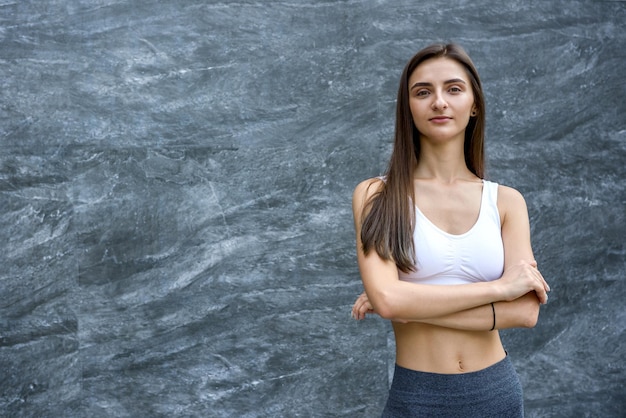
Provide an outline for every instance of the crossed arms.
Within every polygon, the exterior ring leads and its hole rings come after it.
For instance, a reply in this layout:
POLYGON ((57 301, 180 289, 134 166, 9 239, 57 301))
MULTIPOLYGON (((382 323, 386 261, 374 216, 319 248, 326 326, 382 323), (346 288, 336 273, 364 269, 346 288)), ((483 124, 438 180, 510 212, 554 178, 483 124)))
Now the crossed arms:
POLYGON ((352 309, 352 316, 357 319, 363 319, 367 313, 375 313, 386 319, 402 322, 418 322, 464 330, 490 330, 493 324, 492 302, 496 313, 496 328, 533 327, 537 322, 540 304, 547 303, 549 287, 538 269, 532 252, 530 240, 530 229, 526 204, 521 194, 512 188, 500 186, 498 193, 498 209, 501 215, 502 235, 505 257, 503 275, 495 281, 458 285, 430 285, 399 281, 396 264, 391 260, 384 260, 374 250, 364 255, 360 239, 360 228, 364 203, 376 189, 375 180, 367 180, 358 185, 353 195, 353 209, 356 233, 358 265, 365 290, 357 299, 352 309))

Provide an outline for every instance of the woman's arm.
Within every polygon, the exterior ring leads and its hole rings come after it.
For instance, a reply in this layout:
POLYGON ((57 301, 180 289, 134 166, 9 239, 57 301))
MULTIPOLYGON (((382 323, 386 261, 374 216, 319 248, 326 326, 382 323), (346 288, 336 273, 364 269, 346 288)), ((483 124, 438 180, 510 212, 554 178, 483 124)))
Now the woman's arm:
MULTIPOLYGON (((499 185, 497 205, 501 218, 501 227, 505 258, 504 263, 505 271, 520 260, 531 260, 530 266, 541 276, 541 280, 545 283, 545 279, 541 275, 537 269, 537 264, 534 257, 531 244, 530 226, 527 205, 522 195, 515 189, 499 185)), ((547 293, 550 289, 546 282, 544 294, 535 291, 528 295, 519 306, 502 305, 504 313, 510 315, 512 324, 519 323, 534 326, 538 320, 540 305, 547 303, 548 297, 547 293)), ((509 323, 503 322, 504 326, 509 323)))
MULTIPOLYGON (((414 321, 458 329, 473 330, 489 330, 493 325, 493 313, 496 312, 496 329, 519 327, 533 327, 538 320, 539 304, 547 302, 547 291, 549 287, 537 269, 530 243, 530 229, 525 201, 519 192, 507 187, 499 186, 498 208, 501 215, 502 235, 505 253, 505 273, 501 279, 495 282, 501 281, 508 275, 530 275, 543 285, 540 290, 534 289, 514 300, 494 302, 494 311, 489 303, 440 315, 433 314, 432 316, 418 318, 400 317, 390 318, 398 321, 405 322, 414 321), (534 260, 530 262, 519 262, 519 260, 534 260), (544 299, 540 300, 541 295, 544 299)), ((363 319, 366 313, 378 313, 365 292, 358 298, 353 307, 352 316, 357 319, 363 319)), ((453 286, 440 286, 445 290, 453 286)), ((407 285, 420 286, 411 283, 407 285)))
MULTIPOLYGON (((426 319, 410 322, 418 322, 450 328, 473 331, 484 331, 491 330, 494 324, 494 312, 495 314, 495 329, 520 328, 533 328, 536 324, 539 305, 535 292, 530 292, 525 295, 511 302, 494 302, 493 310, 490 304, 435 318, 426 319)), ((364 291, 353 305, 352 315, 353 319, 361 320, 365 318, 366 314, 376 314, 364 291)))
POLYGON ((353 211, 355 223, 357 250, 357 258, 362 280, 373 309, 384 318, 408 321, 416 321, 444 316, 489 304, 498 301, 512 301, 534 290, 541 299, 545 299, 547 285, 538 271, 527 262, 519 262, 509 267, 501 279, 491 282, 444 286, 408 283, 398 280, 397 268, 393 260, 383 260, 373 249, 365 256, 360 237, 363 209, 367 201, 382 185, 382 180, 372 179, 358 184, 353 196, 353 211))
POLYGON ((529 293, 511 302, 495 302, 492 310, 491 304, 479 307, 442 317, 421 321, 422 322, 449 328, 474 331, 479 331, 492 330, 495 318, 495 329, 522 328, 531 328, 536 326, 539 308, 539 303, 534 291, 529 293))

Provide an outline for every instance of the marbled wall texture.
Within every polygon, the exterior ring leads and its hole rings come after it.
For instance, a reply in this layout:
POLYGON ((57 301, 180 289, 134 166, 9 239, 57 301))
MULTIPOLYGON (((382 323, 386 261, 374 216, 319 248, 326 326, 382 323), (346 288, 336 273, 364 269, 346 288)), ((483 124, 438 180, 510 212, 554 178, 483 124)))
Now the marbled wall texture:
POLYGON ((437 39, 463 43, 481 71, 488 102, 488 177, 520 189, 528 200, 537 259, 554 290, 536 328, 502 333, 524 385, 528 417, 616 417, 625 415, 625 286, 626 38, 626 1, 325 1, 227 2, 192 0, 19 0, 0 3, 0 145, 0 415, 10 417, 377 417, 383 405, 393 355, 388 323, 375 317, 358 324, 349 319, 350 306, 361 287, 355 260, 350 202, 352 189, 360 180, 383 172, 390 151, 396 86, 403 64, 416 50, 437 39))

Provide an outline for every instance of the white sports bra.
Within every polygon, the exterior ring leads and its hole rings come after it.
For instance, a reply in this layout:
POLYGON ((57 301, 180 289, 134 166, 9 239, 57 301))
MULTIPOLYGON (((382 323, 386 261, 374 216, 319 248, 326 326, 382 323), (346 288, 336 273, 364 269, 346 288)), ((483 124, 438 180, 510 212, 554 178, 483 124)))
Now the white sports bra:
POLYGON ((414 241, 417 263, 415 272, 404 273, 398 270, 400 280, 417 283, 442 285, 461 284, 499 279, 503 273, 504 261, 504 251, 501 233, 500 217, 497 207, 497 196, 498 184, 483 179, 483 188, 478 219, 469 231, 460 235, 449 234, 436 226, 415 206, 416 214, 415 218, 414 241))

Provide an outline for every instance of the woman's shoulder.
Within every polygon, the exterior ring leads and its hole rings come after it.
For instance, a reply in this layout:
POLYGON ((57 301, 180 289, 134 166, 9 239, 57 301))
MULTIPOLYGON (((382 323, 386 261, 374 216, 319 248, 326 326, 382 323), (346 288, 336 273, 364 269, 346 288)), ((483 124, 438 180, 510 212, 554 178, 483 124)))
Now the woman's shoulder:
POLYGON ((521 192, 514 188, 506 185, 498 184, 497 206, 503 217, 506 217, 506 213, 521 211, 526 212, 527 210, 526 202, 521 192))
POLYGON ((380 191, 384 186, 385 182, 385 176, 378 176, 380 177, 375 177, 364 180, 357 184, 354 191, 354 195, 371 195, 375 193, 380 191))
POLYGON ((358 183, 354 190, 353 195, 353 204, 358 204, 361 208, 366 201, 370 199, 373 195, 381 191, 385 184, 383 176, 366 179, 358 183))
POLYGON ((519 203, 520 201, 524 201, 524 197, 518 190, 512 187, 501 184, 497 184, 498 192, 498 199, 501 199, 506 202, 519 203))

